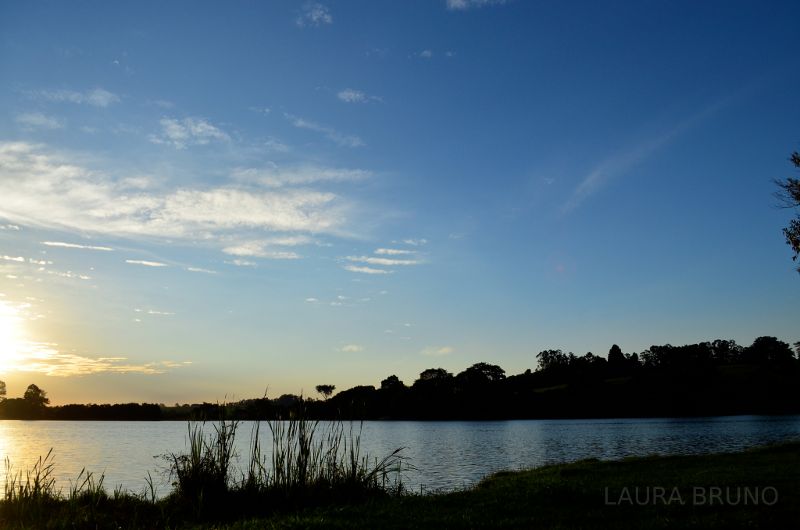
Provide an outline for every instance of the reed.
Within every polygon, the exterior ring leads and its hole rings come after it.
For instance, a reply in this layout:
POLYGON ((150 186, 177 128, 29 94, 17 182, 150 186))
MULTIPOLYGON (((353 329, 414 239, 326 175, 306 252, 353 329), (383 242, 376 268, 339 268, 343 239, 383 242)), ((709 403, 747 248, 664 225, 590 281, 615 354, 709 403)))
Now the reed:
POLYGON ((355 502, 369 498, 401 493, 402 489, 401 470, 410 468, 400 448, 381 458, 372 458, 362 452, 361 439, 363 424, 346 426, 342 421, 324 422, 307 419, 303 402, 288 419, 266 421, 272 443, 268 457, 262 447, 262 422, 254 422, 248 446, 249 454, 238 477, 233 472, 237 458, 234 449, 239 426, 237 421, 222 418, 213 425, 213 431, 205 435, 202 423, 189 424, 188 452, 166 456, 174 487, 169 499, 199 519, 214 518, 235 506, 238 511, 255 515, 288 509, 344 502, 355 502))
POLYGON ((238 466, 235 441, 240 425, 239 421, 222 418, 208 429, 204 423, 192 422, 188 424, 186 452, 164 455, 173 489, 164 497, 158 497, 153 478, 148 471, 145 490, 138 494, 115 488, 110 495, 104 484, 106 478, 83 469, 64 493, 55 486, 53 450, 38 459, 29 470, 15 472, 6 458, 5 498, 0 503, 0 527, 34 528, 49 527, 50 518, 81 523, 70 527, 104 527, 105 522, 116 528, 120 517, 145 527, 178 526, 185 522, 225 521, 243 517, 254 517, 318 506, 351 504, 374 498, 385 498, 402 492, 401 470, 410 468, 400 448, 381 458, 372 458, 361 450, 362 424, 308 420, 302 407, 286 420, 266 422, 271 438, 271 450, 267 456, 262 446, 263 423, 255 422, 250 433, 249 454, 244 466, 238 466))

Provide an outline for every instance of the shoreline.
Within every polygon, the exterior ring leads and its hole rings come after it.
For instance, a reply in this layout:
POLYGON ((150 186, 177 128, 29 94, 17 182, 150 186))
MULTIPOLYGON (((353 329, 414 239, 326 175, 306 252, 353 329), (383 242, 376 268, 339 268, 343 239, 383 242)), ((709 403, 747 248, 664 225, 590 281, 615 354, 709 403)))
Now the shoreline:
MULTIPOLYGON (((584 421, 607 420, 694 420, 718 418, 735 418, 772 417, 779 418, 783 417, 800 416, 800 411, 794 412, 713 414, 691 415, 624 416, 557 416, 535 417, 499 418, 453 418, 449 419, 435 418, 373 418, 361 420, 345 418, 310 417, 306 418, 315 421, 344 421, 356 423, 373 423, 382 422, 459 423, 503 422, 522 421, 584 421)), ((199 422, 211 423, 219 421, 219 418, 170 418, 136 419, 116 418, 112 419, 86 418, 65 419, 61 418, 0 418, 0 422, 6 421, 35 422, 55 422, 74 423, 93 422, 98 423, 121 422, 137 423, 150 422, 156 423, 167 422, 199 422)), ((234 418, 238 421, 245 422, 290 421, 281 418, 234 418)))
POLYGON ((0 523, 10 528, 37 527, 67 528, 79 519, 82 525, 100 528, 149 528, 156 527, 221 529, 290 528, 521 528, 675 528, 786 528, 800 520, 800 440, 728 452, 716 452, 707 454, 633 457, 611 460, 588 459, 564 464, 547 465, 527 470, 495 472, 469 488, 449 492, 384 494, 357 500, 290 509, 270 508, 266 514, 244 516, 229 506, 208 519, 182 513, 172 497, 148 500, 130 493, 103 494, 96 491, 71 499, 50 499, 22 518, 10 517, 12 505, 0 500, 0 523))

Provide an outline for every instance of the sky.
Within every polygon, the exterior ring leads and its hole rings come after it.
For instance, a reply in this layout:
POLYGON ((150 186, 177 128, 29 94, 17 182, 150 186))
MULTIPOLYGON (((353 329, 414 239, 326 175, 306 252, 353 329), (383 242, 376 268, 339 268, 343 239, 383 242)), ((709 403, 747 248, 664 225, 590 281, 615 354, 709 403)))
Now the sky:
POLYGON ((426 368, 443 367, 455 373, 478 361, 500 364, 510 375, 536 366, 536 352, 552 348, 605 355, 615 342, 626 352, 640 352, 654 344, 683 344, 726 337, 748 346, 758 335, 800 341, 800 279, 781 231, 794 213, 778 207, 773 179, 793 175, 788 156, 800 147, 798 2, 539 2, 516 0, 347 1, 343 0, 254 2, 2 2, 0 17, 0 372, 11 398, 35 382, 54 402, 196 402, 313 392, 316 384, 375 385, 393 373, 409 384, 426 368))

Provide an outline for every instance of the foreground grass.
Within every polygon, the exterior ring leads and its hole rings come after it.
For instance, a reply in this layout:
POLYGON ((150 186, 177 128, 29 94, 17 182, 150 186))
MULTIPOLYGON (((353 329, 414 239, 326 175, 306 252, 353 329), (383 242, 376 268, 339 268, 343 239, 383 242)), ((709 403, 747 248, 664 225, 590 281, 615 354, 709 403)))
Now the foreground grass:
MULTIPOLYGON (((123 494, 105 495, 92 488, 70 499, 49 499, 41 506, 30 506, 40 517, 15 513, 7 502, 0 502, 0 528, 183 528, 239 530, 301 528, 721 528, 800 528, 800 443, 791 443, 732 454, 635 458, 618 461, 591 460, 518 472, 504 472, 493 475, 470 490, 440 495, 379 495, 358 499, 343 499, 313 508, 285 507, 260 518, 246 518, 257 503, 281 501, 257 496, 229 500, 221 519, 210 522, 184 511, 174 496, 159 500, 123 494), (714 486, 735 494, 736 488, 774 488, 779 497, 773 505, 746 503, 693 503, 695 487, 708 494, 714 486), (668 497, 675 487, 684 503, 651 502, 644 506, 618 501, 625 488, 633 496, 637 486, 641 498, 655 487, 664 487, 668 497)), ((769 495, 766 500, 772 503, 775 496, 769 495)))
MULTIPOLYGON (((550 466, 528 471, 497 473, 470 490, 442 495, 426 496, 412 495, 369 502, 365 505, 313 511, 267 519, 244 521, 220 528, 241 530, 299 528, 516 528, 800 528, 800 442, 730 454, 635 458, 618 461, 583 461, 572 464, 550 466), (732 502, 736 500, 735 487, 761 488, 772 487, 779 493, 776 504, 723 505, 719 502, 701 504, 701 492, 711 493, 710 487, 729 488, 732 502), (667 499, 675 487, 685 504, 656 502, 641 506, 618 502, 624 487, 633 494, 637 486, 642 500, 646 488, 665 487, 667 499), (693 500, 694 492, 698 494, 696 506, 693 500), (617 504, 607 506, 606 499, 617 504)), ((773 503, 771 493, 766 500, 773 503)))
POLYGON ((361 430, 351 423, 348 430, 342 422, 326 423, 295 417, 284 421, 266 423, 271 431, 272 456, 263 456, 260 436, 261 422, 256 422, 251 433, 249 457, 244 471, 234 469, 235 443, 239 422, 222 419, 205 432, 200 424, 189 424, 187 452, 162 455, 168 463, 173 489, 165 498, 157 498, 152 477, 148 474, 148 488, 138 494, 117 489, 110 493, 103 487, 104 477, 82 471, 66 493, 56 486, 52 450, 27 470, 14 470, 6 459, 6 478, 3 499, 0 503, 0 528, 181 528, 192 524, 227 521, 251 517, 260 517, 323 506, 345 506, 400 494, 401 484, 390 477, 399 475, 404 459, 399 448, 380 459, 361 453, 360 442, 361 430))

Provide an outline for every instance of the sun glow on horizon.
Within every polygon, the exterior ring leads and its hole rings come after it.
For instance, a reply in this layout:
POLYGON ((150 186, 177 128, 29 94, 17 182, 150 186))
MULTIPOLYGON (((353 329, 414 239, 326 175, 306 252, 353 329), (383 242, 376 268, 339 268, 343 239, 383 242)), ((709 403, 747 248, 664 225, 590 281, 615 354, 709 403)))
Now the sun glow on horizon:
POLYGON ((29 310, 32 306, 28 303, 16 303, 6 300, 0 299, 0 379, 10 372, 36 372, 51 376, 64 377, 85 375, 99 373, 126 373, 159 374, 169 370, 185 367, 193 363, 187 360, 179 361, 169 360, 141 363, 130 362, 126 357, 116 356, 90 356, 74 350, 62 350, 58 344, 33 340, 25 326, 26 320, 34 320, 41 317, 37 315, 32 316, 29 310))
POLYGON ((26 306, 21 307, 4 300, 0 300, 0 373, 4 374, 17 368, 19 364, 31 351, 32 344, 26 336, 21 310, 26 306))

